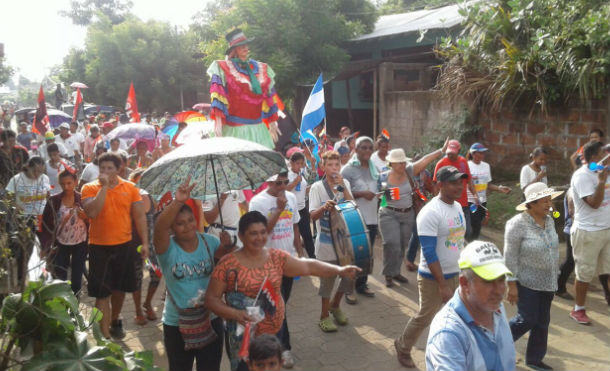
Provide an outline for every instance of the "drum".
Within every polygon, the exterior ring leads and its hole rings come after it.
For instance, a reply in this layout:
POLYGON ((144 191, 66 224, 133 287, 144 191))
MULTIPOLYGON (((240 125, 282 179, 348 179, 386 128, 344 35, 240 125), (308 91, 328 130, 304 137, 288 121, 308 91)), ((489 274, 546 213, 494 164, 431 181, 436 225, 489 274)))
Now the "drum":
POLYGON ((372 270, 372 260, 368 229, 367 228, 361 213, 354 201, 346 201, 335 206, 330 215, 330 226, 333 244, 340 266, 354 264, 361 268, 363 272, 369 274, 372 270))

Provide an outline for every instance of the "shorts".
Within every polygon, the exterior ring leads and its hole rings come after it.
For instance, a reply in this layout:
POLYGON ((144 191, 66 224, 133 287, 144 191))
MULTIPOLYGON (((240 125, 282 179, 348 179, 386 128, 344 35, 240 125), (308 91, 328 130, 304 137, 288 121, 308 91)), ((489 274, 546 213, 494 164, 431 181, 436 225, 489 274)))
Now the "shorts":
MULTIPOLYGON (((330 299, 334 286, 337 275, 332 277, 319 277, 320 283, 318 295, 323 298, 330 299)), ((353 293, 354 287, 354 281, 348 278, 341 277, 337 291, 339 293, 349 294, 353 293)), ((334 265, 339 265, 337 260, 332 261, 323 261, 323 262, 334 265)))
POLYGON ((89 265, 88 288, 89 296, 97 298, 105 298, 111 295, 112 291, 133 292, 137 290, 137 276, 135 259, 140 259, 140 256, 130 242, 121 244, 108 246, 98 245, 89 245, 89 265))
MULTIPOLYGON (((134 259, 134 263, 136 272, 136 291, 140 291, 142 287, 143 278, 144 262, 137 250, 138 245, 134 248, 136 248, 136 259, 134 259)), ((160 277, 158 277, 153 267, 148 265, 147 269, 149 274, 150 281, 149 282, 149 287, 157 287, 160 282, 160 277)), ((158 264, 154 250, 154 246, 150 245, 149 250, 149 255, 148 260, 153 264, 158 267, 158 264)))
POLYGON ((575 273, 577 281, 588 283, 597 275, 606 274, 610 274, 610 229, 606 229, 598 231, 587 231, 580 229, 575 229, 571 235, 571 241, 573 249, 573 255, 575 263, 575 273))

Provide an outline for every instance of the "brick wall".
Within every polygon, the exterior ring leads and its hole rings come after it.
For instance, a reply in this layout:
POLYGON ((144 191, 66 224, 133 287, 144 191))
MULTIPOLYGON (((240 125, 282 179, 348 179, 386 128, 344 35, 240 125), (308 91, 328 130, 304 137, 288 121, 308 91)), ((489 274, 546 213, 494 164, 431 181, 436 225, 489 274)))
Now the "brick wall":
POLYGON ((518 174, 521 167, 529 161, 528 156, 535 147, 542 146, 546 148, 550 154, 547 161, 548 171, 551 176, 558 177, 567 182, 571 173, 569 158, 572 153, 588 141, 588 132, 593 128, 601 128, 606 134, 606 139, 610 127, 608 101, 591 101, 587 106, 574 103, 559 107, 550 109, 548 113, 530 113, 517 110, 505 110, 494 113, 479 111, 475 123, 481 127, 479 140, 483 142, 490 150, 486 160, 494 165, 495 170, 500 169, 503 174, 510 175, 518 174))

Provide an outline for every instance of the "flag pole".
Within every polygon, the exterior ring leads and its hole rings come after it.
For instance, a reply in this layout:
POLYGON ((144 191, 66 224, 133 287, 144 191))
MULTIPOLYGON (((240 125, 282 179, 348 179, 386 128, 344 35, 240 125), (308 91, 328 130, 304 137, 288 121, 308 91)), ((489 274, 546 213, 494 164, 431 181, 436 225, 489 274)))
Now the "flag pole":
POLYGON ((268 275, 266 275, 265 278, 262 283, 255 298, 254 303, 256 304, 264 286, 268 278, 268 275))

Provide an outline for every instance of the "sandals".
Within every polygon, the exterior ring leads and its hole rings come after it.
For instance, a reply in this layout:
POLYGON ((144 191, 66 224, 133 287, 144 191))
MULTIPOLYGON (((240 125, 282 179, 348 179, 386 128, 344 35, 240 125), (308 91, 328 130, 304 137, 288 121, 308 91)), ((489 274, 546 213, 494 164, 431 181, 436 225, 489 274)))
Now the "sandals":
POLYGON ((334 309, 330 309, 330 313, 332 314, 335 319, 335 320, 339 325, 344 326, 348 324, 348 319, 344 313, 340 308, 336 308, 334 309))
POLYGON ((146 312, 146 318, 151 321, 153 321, 157 320, 157 317, 155 312, 153 308, 151 307, 143 306, 146 312))
POLYGON ((336 332, 338 330, 337 327, 329 316, 319 321, 318 325, 322 331, 328 333, 332 332, 336 332))
POLYGON ((143 316, 135 316, 134 320, 137 325, 142 326, 147 324, 147 319, 143 316))

